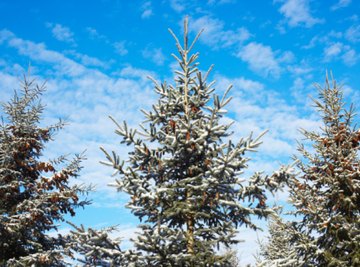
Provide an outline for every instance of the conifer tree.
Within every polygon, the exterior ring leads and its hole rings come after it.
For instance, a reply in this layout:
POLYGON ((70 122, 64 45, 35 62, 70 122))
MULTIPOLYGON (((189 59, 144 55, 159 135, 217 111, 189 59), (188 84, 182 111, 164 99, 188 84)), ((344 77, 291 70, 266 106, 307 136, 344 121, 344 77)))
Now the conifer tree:
POLYGON ((108 160, 105 164, 112 166, 120 176, 114 185, 120 190, 130 195, 131 199, 126 206, 144 223, 139 226, 140 231, 134 241, 136 255, 132 254, 137 266, 230 266, 232 254, 220 254, 217 248, 238 242, 236 236, 236 227, 243 225, 255 229, 259 229, 253 222, 253 215, 263 218, 274 212, 267 206, 265 189, 276 190, 281 182, 288 178, 288 168, 269 177, 257 173, 246 181, 239 176, 247 166, 248 159, 245 154, 256 149, 261 143, 258 138, 248 137, 235 142, 229 140, 231 124, 224 124, 221 119, 226 113, 225 106, 232 100, 228 95, 231 85, 220 99, 216 94, 212 99, 214 82, 207 82, 210 70, 204 75, 198 70, 198 53, 191 54, 192 49, 200 33, 190 45, 188 40, 187 21, 185 19, 183 47, 174 34, 179 55, 173 55, 179 65, 174 85, 165 83, 160 84, 153 80, 159 99, 150 112, 142 110, 146 118, 146 124, 141 125, 141 131, 128 128, 126 122, 119 124, 113 119, 117 126, 116 133, 122 138, 122 142, 133 147, 126 164, 115 152, 111 154, 103 150, 108 160))
MULTIPOLYGON (((353 107, 346 109, 341 89, 334 79, 331 85, 327 77, 324 89, 319 86, 319 100, 313 100, 322 118, 322 126, 319 132, 303 130, 303 136, 310 142, 315 151, 311 151, 300 143, 299 150, 303 157, 299 160, 298 164, 301 174, 289 180, 290 200, 295 208, 294 214, 300 217, 300 222, 293 222, 295 231, 305 238, 293 238, 290 245, 296 253, 296 257, 300 257, 304 260, 304 264, 298 266, 360 266, 360 174, 358 149, 359 151, 360 130, 352 124, 355 115, 353 107)), ((272 234, 270 243, 276 241, 276 235, 272 234)))
POLYGON ((271 267, 269 266, 285 267, 312 266, 310 265, 304 265, 309 263, 305 261, 303 255, 298 253, 299 250, 306 251, 308 255, 314 253, 316 250, 316 246, 307 235, 298 231, 292 222, 284 222, 280 215, 273 215, 269 221, 268 228, 269 233, 268 240, 266 243, 259 241, 259 245, 260 245, 258 254, 256 258, 257 262, 256 266, 259 267, 271 267))
POLYGON ((39 124, 44 107, 38 99, 45 89, 45 85, 38 86, 34 80, 30 80, 25 77, 21 85, 21 92, 15 94, 12 100, 3 105, 4 113, 0 127, 0 266, 65 266, 63 259, 65 253, 64 240, 61 236, 53 237, 49 235, 49 231, 57 229, 56 223, 63 220, 65 214, 75 215, 75 208, 86 205, 88 201, 80 201, 78 195, 86 192, 87 188, 80 186, 69 186, 70 178, 76 178, 81 168, 80 163, 82 156, 76 156, 73 161, 68 161, 63 156, 53 160, 46 160, 42 153, 46 145, 51 141, 54 134, 65 125, 62 121, 55 125, 41 128, 39 124))

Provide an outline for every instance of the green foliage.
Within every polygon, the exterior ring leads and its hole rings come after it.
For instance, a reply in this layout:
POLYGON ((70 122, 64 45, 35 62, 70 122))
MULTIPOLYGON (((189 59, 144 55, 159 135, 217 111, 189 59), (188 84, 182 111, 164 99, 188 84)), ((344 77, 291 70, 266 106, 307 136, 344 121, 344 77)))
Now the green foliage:
POLYGON ((75 257, 78 263, 82 263, 86 266, 132 266, 130 261, 136 261, 136 254, 132 255, 130 251, 124 254, 120 247, 120 238, 111 238, 110 234, 118 229, 115 227, 111 227, 99 230, 90 228, 86 229, 82 226, 78 227, 73 224, 68 222, 74 228, 68 236, 66 247, 77 253, 80 257, 75 257))
POLYGON ((165 83, 160 84, 154 80, 155 92, 159 95, 159 99, 150 112, 143 110, 146 120, 141 126, 141 131, 128 128, 126 122, 119 124, 112 118, 117 126, 116 132, 122 139, 122 143, 133 147, 125 164, 115 152, 109 153, 103 149, 108 161, 103 163, 114 168, 119 176, 114 186, 131 196, 130 202, 126 205, 144 224, 140 225, 140 234, 133 240, 138 253, 136 266, 226 266, 231 264, 231 254, 221 254, 217 248, 237 243, 236 228, 242 225, 255 229, 259 229, 252 221, 252 216, 267 217, 275 212, 267 206, 266 188, 272 191, 277 190, 282 182, 288 178, 290 169, 285 168, 270 177, 257 173, 249 179, 241 179, 240 175, 247 166, 248 158, 244 155, 255 150, 260 144, 261 135, 254 139, 251 135, 236 142, 229 140, 231 124, 223 124, 222 119, 226 112, 225 107, 232 99, 228 96, 231 86, 227 89, 222 97, 214 95, 213 82, 207 83, 210 70, 204 75, 198 70, 198 53, 192 54, 191 50, 199 36, 189 45, 186 20, 184 26, 185 33, 183 47, 175 35, 171 32, 175 39, 179 55, 173 55, 179 65, 174 85, 165 83), (245 206, 242 201, 247 201, 245 206))
MULTIPOLYGON (((284 245, 289 246, 297 253, 290 253, 295 258, 300 258, 305 262, 301 266, 360 266, 360 174, 358 153, 360 137, 360 130, 352 124, 355 115, 352 105, 349 110, 345 108, 342 91, 334 80, 331 85, 327 78, 325 88, 318 86, 319 92, 319 100, 314 100, 315 105, 322 118, 322 125, 319 132, 302 130, 304 136, 312 145, 314 153, 300 143, 299 150, 303 157, 297 161, 301 174, 289 180, 290 200, 295 208, 293 214, 301 218, 300 222, 294 222, 292 227, 293 233, 287 231, 286 235, 301 234, 290 239, 285 239, 291 243, 284 245)), ((274 233, 270 239, 270 243, 277 241, 277 237, 274 233)))
POLYGON ((46 145, 52 138, 54 133, 61 129, 65 125, 61 121, 55 125, 47 127, 39 127, 43 107, 37 100, 45 89, 45 85, 39 86, 32 80, 25 78, 21 85, 22 89, 20 94, 15 93, 14 98, 8 103, 3 105, 5 115, 0 126, 0 266, 63 266, 64 240, 60 237, 51 237, 47 231, 57 230, 56 223, 63 220, 65 214, 75 215, 74 209, 86 205, 89 201, 79 201, 79 194, 85 193, 88 189, 81 186, 69 186, 69 178, 76 178, 81 168, 80 163, 82 156, 77 156, 64 166, 66 160, 63 156, 56 160, 44 161, 42 153, 46 145))

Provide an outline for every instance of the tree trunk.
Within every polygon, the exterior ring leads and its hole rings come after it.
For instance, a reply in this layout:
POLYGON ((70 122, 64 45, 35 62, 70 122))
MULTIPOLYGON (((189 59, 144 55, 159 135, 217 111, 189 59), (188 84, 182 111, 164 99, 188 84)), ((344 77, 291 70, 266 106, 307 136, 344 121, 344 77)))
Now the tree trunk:
MULTIPOLYGON (((195 254, 194 247, 194 219, 192 215, 193 214, 188 214, 187 217, 187 223, 186 221, 187 229, 187 236, 188 234, 187 241, 187 250, 188 254, 193 255, 195 254)), ((186 194, 186 200, 190 207, 191 203, 190 200, 191 194, 189 191, 186 194)))

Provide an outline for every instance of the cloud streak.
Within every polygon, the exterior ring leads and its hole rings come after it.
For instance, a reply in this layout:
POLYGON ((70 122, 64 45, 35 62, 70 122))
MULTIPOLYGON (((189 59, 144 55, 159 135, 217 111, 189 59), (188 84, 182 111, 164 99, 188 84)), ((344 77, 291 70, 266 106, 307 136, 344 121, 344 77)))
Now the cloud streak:
MULTIPOLYGON (((102 146, 119 151, 119 154, 126 154, 127 148, 123 147, 117 148, 115 144, 119 141, 114 133, 115 126, 106 116, 111 114, 120 121, 126 118, 133 127, 142 121, 142 115, 138 109, 149 107, 155 97, 151 89, 151 83, 145 76, 153 73, 129 66, 125 67, 112 76, 108 75, 97 69, 89 68, 73 60, 58 52, 47 49, 45 45, 33 42, 19 38, 7 30, 1 30, 0 37, 2 43, 16 50, 20 55, 30 58, 33 64, 46 65, 51 77, 38 76, 34 73, 40 83, 48 79, 47 86, 48 90, 43 99, 47 106, 44 116, 44 123, 54 123, 58 117, 67 118, 70 124, 62 131, 58 135, 55 142, 49 147, 48 152, 49 157, 55 157, 60 154, 79 153, 86 149, 88 160, 84 162, 84 172, 80 178, 82 182, 97 184, 100 191, 114 191, 106 185, 114 180, 110 175, 112 170, 97 163, 104 158, 98 147, 102 146)), ((7 74, 3 68, 0 72, 2 78, 0 85, 6 96, 12 95, 12 88, 18 84, 16 76, 7 74)))
POLYGON ((197 33, 204 29, 202 36, 203 37, 199 40, 207 45, 217 49, 230 47, 236 45, 236 46, 240 45, 251 37, 250 33, 245 27, 241 27, 235 30, 225 30, 225 24, 220 20, 216 19, 209 16, 203 16, 196 19, 192 19, 190 22, 190 32, 197 33))
POLYGON ((308 0, 281 0, 275 2, 281 2, 282 4, 279 9, 279 11, 285 18, 285 20, 290 27, 296 27, 301 26, 309 28, 317 24, 325 22, 323 19, 317 18, 312 16, 310 6, 308 0))
POLYGON ((52 23, 46 23, 46 27, 48 27, 51 31, 53 35, 53 37, 59 41, 65 42, 68 43, 75 45, 74 35, 72 31, 69 28, 57 23, 56 24, 52 23))
POLYGON ((271 47, 255 42, 251 42, 242 48, 237 55, 241 59, 249 64, 250 69, 265 76, 273 76, 277 79, 280 75, 281 70, 278 62, 275 57, 275 55, 271 47))

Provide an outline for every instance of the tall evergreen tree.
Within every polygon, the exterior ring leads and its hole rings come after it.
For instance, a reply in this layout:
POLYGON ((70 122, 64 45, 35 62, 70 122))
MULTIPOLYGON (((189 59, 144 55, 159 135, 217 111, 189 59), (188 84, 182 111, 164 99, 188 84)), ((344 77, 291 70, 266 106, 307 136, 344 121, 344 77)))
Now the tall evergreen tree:
POLYGON ((5 115, 0 126, 0 266, 64 266, 63 258, 64 254, 64 241, 61 236, 53 237, 49 235, 49 231, 57 229, 56 223, 63 220, 65 214, 75 215, 74 208, 86 205, 89 201, 80 201, 78 195, 86 192, 87 188, 80 186, 69 186, 69 180, 77 176, 81 168, 80 166, 81 156, 77 156, 71 161, 66 162, 66 157, 61 157, 55 160, 45 160, 42 154, 46 144, 51 141, 54 134, 64 126, 63 122, 47 127, 40 127, 39 125, 44 106, 37 100, 45 89, 45 86, 38 86, 35 81, 25 78, 21 85, 22 89, 19 94, 15 93, 14 98, 3 106, 5 115))
MULTIPOLYGON (((304 260, 303 266, 360 266, 360 174, 358 149, 359 151, 360 130, 352 124, 355 115, 353 107, 346 109, 341 89, 334 80, 331 85, 327 77, 324 89, 319 86, 319 100, 314 100, 315 105, 321 115, 323 124, 319 132, 303 130, 303 135, 311 143, 315 151, 311 151, 301 144, 299 150, 303 157, 298 161, 298 166, 301 171, 300 175, 289 180, 290 200, 295 208, 294 214, 300 217, 300 222, 293 223, 295 231, 307 238, 292 238, 291 245, 297 256, 304 260)), ((271 235, 270 243, 276 240, 276 235, 271 235)))
POLYGON ((133 147, 126 165, 115 152, 109 154, 103 149, 109 161, 104 163, 114 167, 121 177, 114 184, 118 189, 130 195, 131 199, 126 206, 144 223, 139 226, 141 231, 134 241, 135 247, 139 253, 133 256, 137 266, 230 266, 232 254, 220 254, 217 248, 237 243, 236 230, 238 226, 244 225, 253 229, 259 229, 252 221, 254 215, 263 218, 274 212, 266 203, 265 189, 276 190, 281 182, 288 177, 288 168, 269 177, 257 173, 246 182, 239 176, 247 166, 248 158, 244 156, 247 152, 256 150, 260 143, 259 138, 248 137, 236 142, 228 140, 230 124, 223 124, 221 119, 226 112, 225 107, 232 98, 227 96, 231 86, 226 91, 221 99, 216 95, 212 98, 214 82, 206 83, 211 68, 204 76, 198 69, 198 53, 192 54, 191 51, 200 33, 190 45, 188 39, 187 20, 184 21, 184 43, 182 47, 176 36, 171 32, 175 39, 179 55, 173 55, 181 68, 176 72, 175 85, 154 82, 159 99, 150 112, 142 110, 145 115, 147 125, 141 125, 142 132, 128 128, 126 122, 119 124, 113 119, 117 126, 116 133, 122 137, 122 142, 133 147))

